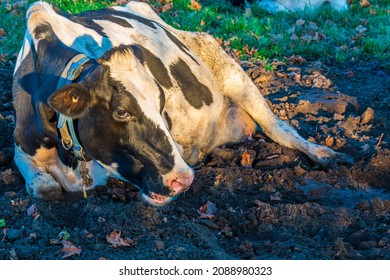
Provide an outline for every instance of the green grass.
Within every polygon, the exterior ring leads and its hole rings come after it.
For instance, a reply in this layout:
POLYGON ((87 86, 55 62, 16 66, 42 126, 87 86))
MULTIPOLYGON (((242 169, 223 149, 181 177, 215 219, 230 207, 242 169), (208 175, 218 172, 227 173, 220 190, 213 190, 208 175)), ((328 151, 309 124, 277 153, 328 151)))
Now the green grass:
MULTIPOLYGON (((373 6, 364 9, 357 4, 347 11, 339 13, 329 9, 313 11, 306 10, 298 13, 281 13, 273 15, 269 14, 258 6, 254 5, 249 9, 234 7, 222 0, 214 1, 199 1, 204 6, 199 10, 194 10, 189 7, 189 0, 173 0, 173 8, 161 14, 163 19, 176 28, 184 30, 208 32, 223 41, 225 47, 235 50, 241 59, 265 60, 280 59, 293 55, 300 55, 308 59, 328 58, 340 62, 362 59, 390 61, 390 0, 370 0, 373 6)), ((24 8, 10 11, 1 3, 0 12, 0 27, 6 32, 5 37, 0 38, 0 55, 7 55, 7 60, 12 60, 20 47, 25 29, 24 8)), ((77 1, 61 0, 50 1, 67 12, 76 13, 92 9, 96 9, 112 5, 116 1, 103 1, 81 0, 77 1)), ((159 1, 148 1, 155 6, 160 6, 159 1)))

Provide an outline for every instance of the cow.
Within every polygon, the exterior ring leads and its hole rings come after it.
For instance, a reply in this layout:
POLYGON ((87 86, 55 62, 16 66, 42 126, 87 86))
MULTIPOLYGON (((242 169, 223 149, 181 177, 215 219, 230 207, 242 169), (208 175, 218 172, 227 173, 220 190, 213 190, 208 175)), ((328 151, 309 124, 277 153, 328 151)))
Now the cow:
POLYGON ((326 166, 336 163, 350 161, 349 157, 325 147, 306 141, 289 125, 274 115, 256 86, 237 63, 229 57, 211 35, 177 30, 168 25, 145 3, 131 2, 126 5, 75 14, 68 14, 45 2, 36 2, 27 10, 27 31, 15 66, 13 84, 13 102, 16 115, 15 137, 15 162, 24 178, 28 195, 43 200, 59 200, 67 192, 85 192, 99 185, 105 185, 109 177, 131 183, 139 189, 144 199, 152 205, 161 206, 167 204, 189 188, 194 179, 194 173, 191 167, 222 144, 243 141, 261 127, 262 131, 277 143, 305 153, 312 160, 326 166))

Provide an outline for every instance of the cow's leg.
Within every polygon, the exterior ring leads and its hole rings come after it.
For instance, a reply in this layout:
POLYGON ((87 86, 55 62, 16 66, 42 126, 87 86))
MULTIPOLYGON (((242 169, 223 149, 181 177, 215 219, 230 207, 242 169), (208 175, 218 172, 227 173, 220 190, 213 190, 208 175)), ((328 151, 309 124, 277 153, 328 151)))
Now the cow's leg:
POLYGON ((212 72, 216 78, 221 90, 229 99, 242 108, 259 124, 267 136, 276 142, 287 147, 298 150, 306 154, 313 160, 325 166, 327 166, 335 162, 351 162, 350 158, 343 154, 338 153, 326 147, 309 142, 301 137, 292 126, 278 118, 271 110, 263 97, 255 85, 238 64, 230 57, 223 50, 212 36, 204 33, 198 33, 186 32, 170 29, 173 33, 181 39, 192 51, 196 53, 212 72))
POLYGON ((27 192, 32 196, 44 200, 55 200, 60 198, 62 194, 62 188, 60 184, 46 171, 44 167, 40 166, 33 160, 31 156, 25 153, 19 146, 15 145, 15 154, 14 158, 15 162, 24 178, 25 178, 27 192))

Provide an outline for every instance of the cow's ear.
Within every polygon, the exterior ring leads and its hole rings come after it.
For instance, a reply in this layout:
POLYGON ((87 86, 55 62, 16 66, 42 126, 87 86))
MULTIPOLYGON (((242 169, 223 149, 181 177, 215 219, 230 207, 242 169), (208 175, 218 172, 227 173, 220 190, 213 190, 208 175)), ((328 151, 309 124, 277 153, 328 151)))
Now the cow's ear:
POLYGON ((91 100, 91 96, 86 88, 79 84, 69 84, 56 91, 49 97, 48 102, 51 107, 56 111, 65 115, 73 118, 77 118, 81 116, 86 110, 91 100))

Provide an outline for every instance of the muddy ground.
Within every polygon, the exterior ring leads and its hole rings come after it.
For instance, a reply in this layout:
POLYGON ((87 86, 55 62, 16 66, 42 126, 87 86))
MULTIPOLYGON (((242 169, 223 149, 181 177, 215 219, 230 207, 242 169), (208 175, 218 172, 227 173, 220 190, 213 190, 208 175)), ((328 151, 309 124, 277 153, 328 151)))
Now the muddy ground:
POLYGON ((168 206, 158 208, 145 204, 132 186, 113 180, 89 193, 86 199, 79 195, 68 196, 62 201, 44 202, 30 198, 24 187, 24 182, 13 161, 13 139, 14 117, 11 94, 12 66, 0 65, 0 259, 194 259, 390 259, 390 95, 390 78, 388 70, 379 62, 365 62, 340 64, 324 61, 305 61, 298 57, 290 57, 286 64, 274 62, 274 72, 267 72, 261 65, 242 63, 243 67, 262 91, 277 114, 295 126, 304 137, 352 156, 356 164, 324 169, 312 162, 303 154, 277 145, 260 133, 245 143, 223 147, 218 155, 212 155, 195 168, 196 178, 190 190, 168 206))

